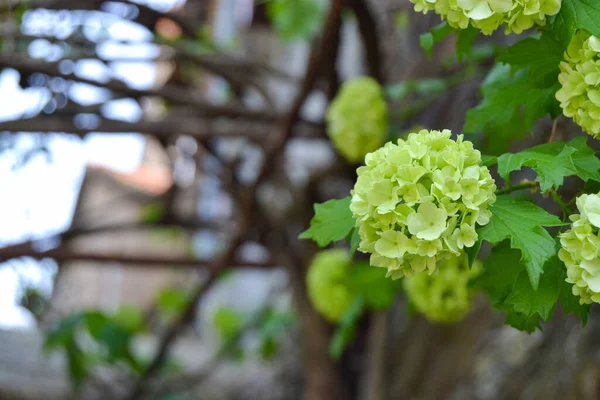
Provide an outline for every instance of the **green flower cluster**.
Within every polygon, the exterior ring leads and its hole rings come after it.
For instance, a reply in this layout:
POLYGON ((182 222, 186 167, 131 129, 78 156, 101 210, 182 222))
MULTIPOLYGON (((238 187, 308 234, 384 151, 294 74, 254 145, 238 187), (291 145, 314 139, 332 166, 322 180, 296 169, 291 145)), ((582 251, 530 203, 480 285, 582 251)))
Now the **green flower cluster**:
POLYGON ((576 199, 576 204, 580 214, 574 214, 569 217, 572 222, 571 229, 560 235, 561 247, 558 254, 560 260, 564 262, 567 268, 567 282, 573 283, 573 294, 580 297, 580 304, 600 303, 600 236, 599 232, 600 224, 600 193, 598 194, 583 194, 576 199))
POLYGON ((320 251, 314 258, 309 268, 307 275, 307 287, 308 295, 313 305, 318 312, 331 322, 338 322, 343 314, 351 304, 353 296, 346 284, 347 277, 350 270, 351 262, 351 258, 347 250, 339 249, 320 251))
POLYGON ((600 138, 600 38, 591 35, 583 31, 579 31, 572 40, 565 54, 565 61, 561 62, 560 69, 559 81, 562 86, 556 93, 556 98, 559 102, 565 116, 570 117, 588 133, 596 138, 600 138))
POLYGON ((413 304, 417 311, 425 315, 430 321, 447 323, 459 321, 470 311, 472 299, 474 292, 469 286, 469 281, 478 275, 481 270, 481 264, 477 260, 469 269, 467 257, 463 256, 441 261, 435 274, 418 273, 411 277, 404 279, 403 283, 409 301, 413 304))
POLYGON ((474 225, 487 225, 491 214, 488 207, 495 202, 496 186, 486 166, 480 166, 481 156, 470 141, 464 141, 462 134, 454 141, 449 130, 439 131, 422 130, 417 133, 410 133, 406 140, 399 139, 397 145, 390 142, 378 150, 365 156, 366 165, 359 168, 357 181, 353 190, 350 208, 356 221, 360 236, 359 250, 371 254, 370 265, 387 268, 387 275, 395 279, 426 270, 433 274, 438 260, 458 256, 462 253, 464 248, 472 247, 478 238, 474 225))
POLYGON ((513 32, 519 34, 536 24, 542 26, 546 24, 546 17, 556 15, 561 7, 561 0, 411 0, 415 5, 415 11, 426 13, 432 10, 446 20, 451 27, 461 29, 466 29, 469 23, 486 35, 490 35, 501 26, 504 26, 506 34, 513 32))
POLYGON ((388 110, 382 89, 375 79, 367 77, 361 77, 349 81, 344 84, 328 109, 326 117, 327 123, 327 132, 335 147, 346 160, 352 163, 357 163, 363 160, 366 154, 379 148, 384 142, 388 127, 388 110))

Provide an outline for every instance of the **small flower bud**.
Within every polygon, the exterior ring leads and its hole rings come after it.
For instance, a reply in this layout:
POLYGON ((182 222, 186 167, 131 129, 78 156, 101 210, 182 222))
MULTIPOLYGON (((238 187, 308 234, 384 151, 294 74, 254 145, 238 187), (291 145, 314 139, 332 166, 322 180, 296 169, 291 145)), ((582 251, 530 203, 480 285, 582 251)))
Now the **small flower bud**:
POLYGON ((336 150, 349 162, 356 163, 361 162, 366 154, 377 149, 384 143, 388 127, 388 111, 382 88, 373 78, 361 77, 344 83, 339 93, 330 106, 327 112, 327 132, 336 150))
POLYGON ((403 283, 408 299, 418 312, 422 313, 430 321, 447 323, 459 321, 469 312, 474 291, 469 286, 469 281, 477 275, 481 269, 481 264, 477 260, 469 270, 467 256, 461 256, 440 262, 435 273, 430 275, 422 272, 404 279, 403 283))
POLYGON ((352 300, 352 294, 347 286, 346 280, 351 263, 351 258, 348 252, 342 249, 334 249, 322 251, 316 254, 309 268, 307 276, 307 283, 308 295, 315 309, 330 322, 338 322, 343 314, 351 304, 352 300))

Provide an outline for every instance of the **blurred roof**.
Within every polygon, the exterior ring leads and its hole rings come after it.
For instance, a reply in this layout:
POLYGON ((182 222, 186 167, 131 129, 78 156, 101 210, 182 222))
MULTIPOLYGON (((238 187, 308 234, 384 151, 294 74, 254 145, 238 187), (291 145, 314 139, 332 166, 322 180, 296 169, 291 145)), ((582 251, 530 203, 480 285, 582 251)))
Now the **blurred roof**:
POLYGON ((147 138, 145 144, 144 156, 138 168, 130 172, 120 172, 95 163, 88 164, 88 169, 102 172, 124 185, 146 193, 158 196, 164 193, 174 184, 174 179, 169 165, 169 158, 165 151, 155 139, 147 138))

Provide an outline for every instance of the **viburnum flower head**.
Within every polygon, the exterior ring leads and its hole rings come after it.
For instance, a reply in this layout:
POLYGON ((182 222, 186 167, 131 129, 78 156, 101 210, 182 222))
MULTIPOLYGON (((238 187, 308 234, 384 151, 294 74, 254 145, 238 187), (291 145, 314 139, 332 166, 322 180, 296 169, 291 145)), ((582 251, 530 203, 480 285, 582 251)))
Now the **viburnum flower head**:
POLYGON ((426 13, 432 10, 446 20, 451 27, 459 29, 466 29, 470 24, 486 35, 490 35, 501 26, 504 26, 506 35, 512 32, 519 34, 536 24, 542 26, 546 24, 546 17, 556 15, 561 7, 561 0, 411 0, 415 5, 415 11, 426 13))
POLYGON ((327 123, 327 132, 338 152, 347 160, 352 163, 361 162, 367 153, 377 149, 384 143, 388 127, 388 111, 382 88, 374 79, 367 77, 360 77, 344 83, 337 96, 328 108, 326 117, 327 123))
POLYGON ((430 275, 424 272, 419 273, 404 279, 403 284, 408 299, 418 312, 422 313, 430 321, 447 323, 459 321, 471 310, 471 302, 474 292, 469 286, 469 282, 481 271, 481 264, 477 259, 469 269, 467 257, 463 256, 441 261, 435 273, 430 275))
POLYGON ((600 138, 600 38, 591 35, 583 31, 579 31, 573 38, 565 54, 565 61, 561 62, 560 67, 559 81, 562 87, 556 94, 556 98, 560 103, 564 115, 571 118, 588 133, 596 138, 600 138))
POLYGON ((347 251, 342 249, 333 249, 319 252, 314 257, 307 274, 307 288, 309 297, 316 310, 330 322, 338 322, 343 314, 351 304, 352 300, 352 293, 348 288, 346 282, 351 264, 351 257, 347 251))
POLYGON ((580 297, 580 304, 600 303, 600 238, 599 234, 600 226, 600 194, 583 194, 576 199, 576 206, 581 214, 574 214, 569 217, 572 222, 571 229, 560 235, 561 247, 558 254, 559 258, 564 262, 567 268, 567 277, 566 281, 573 284, 573 294, 580 297))
POLYGON ((387 275, 395 279, 423 271, 434 272, 438 261, 459 256, 465 249, 473 246, 477 240, 476 225, 486 225, 489 221, 490 215, 489 206, 494 203, 496 186, 486 166, 480 166, 481 156, 470 141, 465 141, 462 134, 452 141, 450 130, 436 131, 421 130, 417 133, 410 133, 406 140, 399 139, 397 144, 390 142, 364 158, 366 165, 358 168, 358 177, 354 188, 350 207, 359 229, 360 239, 359 251, 370 253, 370 265, 387 268, 387 275))

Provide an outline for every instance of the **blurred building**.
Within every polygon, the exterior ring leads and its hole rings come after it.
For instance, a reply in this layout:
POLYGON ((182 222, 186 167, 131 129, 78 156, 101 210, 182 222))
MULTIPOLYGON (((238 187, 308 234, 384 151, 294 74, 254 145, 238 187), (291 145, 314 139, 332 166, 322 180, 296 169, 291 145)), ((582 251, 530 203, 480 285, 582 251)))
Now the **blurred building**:
MULTIPOLYGON (((189 237, 183 233, 162 232, 150 229, 131 229, 134 224, 144 224, 144 218, 153 218, 152 212, 159 213, 161 209, 154 209, 156 200, 161 198, 174 184, 168 165, 168 158, 159 144, 152 140, 147 140, 144 157, 138 169, 130 173, 119 173, 91 165, 87 168, 71 229, 98 233, 82 234, 69 242, 69 248, 76 252, 84 252, 117 256, 165 256, 186 258, 189 253, 189 237)), ((161 287, 188 279, 190 271, 173 268, 169 266, 148 268, 142 265, 122 265, 114 263, 76 261, 62 264, 56 282, 53 298, 53 306, 57 311, 66 312, 89 308, 112 309, 124 304, 139 306, 143 308, 149 307, 155 299, 156 293, 161 287)))

